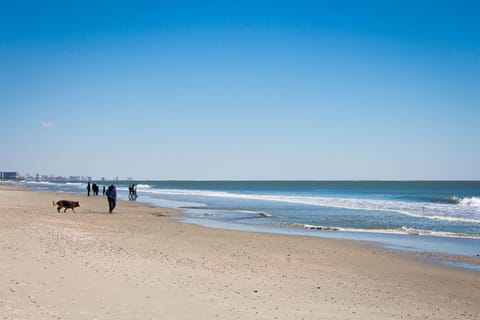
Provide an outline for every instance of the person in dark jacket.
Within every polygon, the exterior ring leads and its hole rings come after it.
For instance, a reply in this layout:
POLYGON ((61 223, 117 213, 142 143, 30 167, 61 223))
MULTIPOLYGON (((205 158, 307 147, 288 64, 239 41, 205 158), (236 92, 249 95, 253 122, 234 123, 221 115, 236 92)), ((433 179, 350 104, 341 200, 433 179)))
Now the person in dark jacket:
POLYGON ((108 202, 109 206, 109 213, 111 214, 116 205, 116 200, 117 194, 115 184, 114 186, 113 184, 109 186, 106 192, 108 202))
POLYGON ((87 187, 87 196, 90 196, 91 186, 90 182, 88 182, 87 187))

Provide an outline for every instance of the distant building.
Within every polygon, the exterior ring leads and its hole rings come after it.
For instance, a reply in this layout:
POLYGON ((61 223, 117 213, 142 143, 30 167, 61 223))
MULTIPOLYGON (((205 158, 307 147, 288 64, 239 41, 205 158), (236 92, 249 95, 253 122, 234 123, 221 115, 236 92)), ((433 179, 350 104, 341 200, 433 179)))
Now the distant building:
POLYGON ((18 178, 19 176, 18 172, 14 172, 0 171, 0 180, 14 180, 18 178))

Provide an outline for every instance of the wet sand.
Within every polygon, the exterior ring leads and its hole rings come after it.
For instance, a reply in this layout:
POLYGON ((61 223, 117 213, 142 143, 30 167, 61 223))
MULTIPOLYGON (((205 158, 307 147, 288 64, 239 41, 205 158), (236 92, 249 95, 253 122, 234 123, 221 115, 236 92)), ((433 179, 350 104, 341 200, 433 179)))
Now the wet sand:
POLYGON ((175 222, 178 211, 150 207, 136 203, 118 202, 113 215, 109 215, 106 198, 79 195, 32 192, 3 186, 0 190, 0 319, 302 319, 480 319, 480 274, 476 272, 426 263, 419 259, 353 242, 211 229, 175 222), (59 214, 51 202, 63 199, 80 201, 81 208, 59 214))

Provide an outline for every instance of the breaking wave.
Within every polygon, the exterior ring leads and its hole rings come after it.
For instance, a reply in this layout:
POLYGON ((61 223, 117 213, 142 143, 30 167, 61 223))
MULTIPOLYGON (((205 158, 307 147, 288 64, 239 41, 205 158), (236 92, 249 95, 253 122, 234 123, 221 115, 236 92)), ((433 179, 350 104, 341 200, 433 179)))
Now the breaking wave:
POLYGON ((468 198, 459 199, 458 204, 463 206, 467 206, 478 207, 480 208, 480 198, 476 197, 472 197, 470 198, 466 197, 468 198))
POLYGON ((413 217, 454 222, 473 223, 480 223, 480 198, 475 197, 458 199, 455 204, 449 203, 419 202, 415 202, 392 200, 364 199, 331 197, 311 196, 275 195, 244 194, 218 191, 191 190, 169 189, 150 189, 149 193, 178 196, 195 196, 225 198, 280 202, 306 205, 327 207, 356 210, 378 211, 393 212, 413 217))
POLYGON ((452 204, 464 206, 480 207, 480 198, 478 197, 468 197, 462 198, 454 196, 450 197, 436 197, 424 198, 420 198, 418 199, 423 200, 429 202, 437 203, 452 204))
POLYGON ((147 189, 147 190, 152 188, 150 185, 146 184, 138 184, 137 186, 137 190, 143 189, 147 189))

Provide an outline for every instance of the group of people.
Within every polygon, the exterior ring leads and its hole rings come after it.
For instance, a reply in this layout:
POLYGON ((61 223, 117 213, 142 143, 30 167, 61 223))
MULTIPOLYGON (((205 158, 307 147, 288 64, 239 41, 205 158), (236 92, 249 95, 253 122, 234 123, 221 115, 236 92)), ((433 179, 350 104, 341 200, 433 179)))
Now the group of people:
POLYGON ((128 186, 129 192, 129 200, 131 201, 135 201, 137 198, 137 188, 136 184, 132 184, 128 186))
MULTIPOLYGON (((109 213, 112 214, 114 209, 116 206, 116 201, 117 195, 116 186, 112 184, 107 188, 103 185, 103 196, 107 196, 108 203, 109 207, 109 213)), ((98 196, 99 191, 99 187, 96 183, 90 184, 90 182, 88 182, 87 187, 87 195, 90 196, 91 191, 93 196, 98 196)), ((137 196, 136 190, 136 186, 137 185, 133 184, 129 186, 129 200, 136 200, 137 196)))
MULTIPOLYGON (((95 183, 94 182, 91 186, 90 182, 88 182, 87 187, 87 195, 90 196, 90 193, 91 191, 93 196, 98 196, 99 192, 99 186, 95 183)), ((106 190, 104 185, 103 188, 103 196, 105 196, 106 190)))

